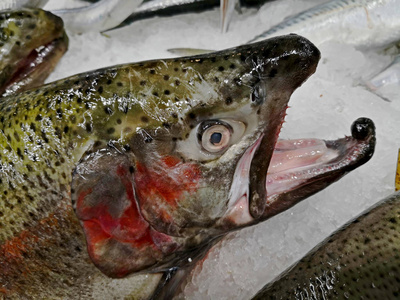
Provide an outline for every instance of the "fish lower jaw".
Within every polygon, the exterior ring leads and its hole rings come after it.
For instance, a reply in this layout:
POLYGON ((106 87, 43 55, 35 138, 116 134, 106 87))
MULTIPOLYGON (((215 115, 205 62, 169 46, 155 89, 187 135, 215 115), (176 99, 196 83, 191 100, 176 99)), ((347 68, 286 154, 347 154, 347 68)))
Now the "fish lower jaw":
POLYGON ((308 139, 288 141, 278 141, 272 157, 269 170, 266 178, 267 202, 263 218, 269 217, 292 206, 303 199, 321 190, 339 179, 350 171, 367 162, 372 156, 375 146, 375 128, 373 122, 366 118, 360 118, 352 124, 352 135, 341 139, 331 141, 327 141, 315 139, 308 139))

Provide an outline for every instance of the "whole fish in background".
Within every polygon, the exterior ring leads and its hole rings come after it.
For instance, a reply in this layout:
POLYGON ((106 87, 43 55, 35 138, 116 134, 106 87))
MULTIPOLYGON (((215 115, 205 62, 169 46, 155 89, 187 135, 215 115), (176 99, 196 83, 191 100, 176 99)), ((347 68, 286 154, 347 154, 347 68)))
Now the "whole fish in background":
POLYGON ((384 47, 399 40, 400 34, 400 0, 332 0, 309 9, 285 20, 279 24, 264 32, 247 42, 249 43, 259 41, 266 38, 291 33, 295 33, 303 36, 309 39, 317 46, 326 41, 335 41, 353 45, 359 49, 367 49, 384 47))
POLYGON ((0 12, 1 10, 12 9, 17 9, 22 7, 35 8, 40 8, 44 6, 48 1, 49 0, 1 0, 0 5, 0 12))
POLYGON ((275 281, 265 286, 253 299, 399 299, 400 293, 400 193, 396 193, 385 199, 348 224, 344 226, 314 249, 306 256, 284 273, 275 281))
MULTIPOLYGON (((320 190, 370 159, 375 147, 375 129, 371 120, 361 117, 352 125, 352 136, 332 141, 309 139, 277 141, 290 95, 315 71, 320 55, 318 49, 307 40, 296 35, 289 35, 201 56, 149 61, 112 67, 78 75, 6 98, 1 102, 0 243, 0 291, 6 298, 89 298, 119 281, 111 278, 123 278, 135 273, 167 272, 172 268, 183 269, 204 255, 207 245, 230 231, 261 222, 320 190)), ((132 296, 147 298, 152 288, 144 287, 132 277, 124 279, 127 287, 112 297, 132 296)))
POLYGON ((399 85, 400 83, 400 57, 399 55, 394 58, 393 62, 378 74, 377 74, 367 81, 366 80, 365 84, 371 91, 376 92, 383 87, 387 85, 395 84, 399 85))
POLYGON ((41 85, 51 72, 68 47, 68 39, 63 28, 63 23, 61 19, 48 12, 38 9, 28 9, 0 11, 0 95, 5 96, 41 85))
POLYGON ((51 12, 62 18, 68 31, 75 33, 81 33, 91 31, 96 31, 101 32, 115 27, 122 23, 127 17, 133 13, 136 8, 140 5, 141 1, 139 0, 102 0, 90 5, 82 7, 67 9, 52 10, 51 12))

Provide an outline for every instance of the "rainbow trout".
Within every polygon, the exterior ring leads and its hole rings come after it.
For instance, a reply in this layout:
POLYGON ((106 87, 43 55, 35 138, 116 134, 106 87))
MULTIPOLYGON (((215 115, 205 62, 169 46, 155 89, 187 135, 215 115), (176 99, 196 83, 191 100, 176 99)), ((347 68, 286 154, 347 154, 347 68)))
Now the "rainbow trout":
POLYGON ((38 9, 21 9, 19 10, 8 10, 0 11, 0 96, 5 96, 31 88, 42 85, 68 47, 68 39, 64 31, 62 19, 48 12, 38 9))
MULTIPOLYGON (((78 75, 6 98, 0 104, 1 115, 0 232, 0 291, 8 298, 78 298, 93 297, 98 289, 133 274, 165 272, 173 268, 184 268, 203 254, 208 244, 230 231, 260 222, 292 206, 299 201, 320 190, 370 159, 375 145, 375 132, 373 122, 363 117, 354 122, 351 136, 332 141, 324 141, 315 139, 277 140, 290 96, 315 70, 320 56, 318 49, 306 39, 296 35, 289 35, 205 55, 121 65, 78 75)), ((135 289, 135 276, 126 278, 127 286, 123 295, 121 287, 113 297, 132 296, 144 298, 148 296, 135 289)))
POLYGON ((319 245, 275 281, 265 286, 253 299, 398 299, 400 295, 400 244, 399 240, 400 224, 400 193, 395 193, 369 209, 360 216, 343 227, 319 245))

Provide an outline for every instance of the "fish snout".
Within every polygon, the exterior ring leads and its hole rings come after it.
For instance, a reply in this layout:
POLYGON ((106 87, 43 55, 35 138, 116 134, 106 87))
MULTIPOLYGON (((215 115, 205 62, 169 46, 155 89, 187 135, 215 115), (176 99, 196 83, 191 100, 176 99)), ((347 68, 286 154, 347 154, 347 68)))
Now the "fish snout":
POLYGON ((307 39, 301 36, 293 34, 273 38, 249 45, 254 49, 253 54, 246 58, 246 62, 251 69, 251 84, 256 88, 263 85, 267 92, 276 90, 282 92, 282 89, 290 94, 306 80, 310 76, 315 72, 320 56, 320 52, 316 46, 307 39))

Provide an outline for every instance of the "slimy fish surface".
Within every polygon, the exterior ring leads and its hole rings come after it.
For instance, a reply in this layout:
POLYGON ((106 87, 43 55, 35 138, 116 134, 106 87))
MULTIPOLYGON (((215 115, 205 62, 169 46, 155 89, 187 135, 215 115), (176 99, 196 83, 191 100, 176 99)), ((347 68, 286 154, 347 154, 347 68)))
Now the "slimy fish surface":
POLYGON ((57 63, 67 49, 68 45, 68 39, 64 31, 62 19, 48 12, 38 9, 26 9, 16 10, 6 10, 0 12, 0 95, 5 96, 41 85, 54 68, 57 63))
POLYGON ((291 33, 295 33, 304 36, 318 46, 322 43, 330 40, 350 44, 358 48, 365 49, 383 47, 398 41, 400 34, 400 0, 395 0, 333 0, 326 3, 318 5, 294 16, 290 17, 279 24, 264 32, 249 41, 249 43, 261 40, 265 38, 291 33))
POLYGON ((344 226, 318 246, 276 280, 262 289, 253 299, 399 299, 400 293, 400 192, 390 196, 365 212, 359 217, 344 226))
MULTIPOLYGON (((318 49, 306 39, 296 35, 288 35, 205 55, 121 65, 78 75, 5 98, 0 104, 0 146, 1 162, 0 187, 0 291, 6 298, 93 298, 98 290, 117 282, 114 278, 122 278, 127 285, 115 297, 132 296, 146 298, 151 294, 133 274, 165 272, 175 268, 183 270, 203 256, 207 245, 228 232, 263 221, 322 189, 371 158, 375 145, 375 130, 371 119, 361 118, 352 123, 352 135, 331 142, 314 139, 277 140, 290 96, 315 70, 320 57, 318 49)), ((173 295, 175 287, 169 287, 168 295, 173 295)))

